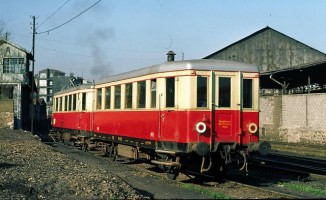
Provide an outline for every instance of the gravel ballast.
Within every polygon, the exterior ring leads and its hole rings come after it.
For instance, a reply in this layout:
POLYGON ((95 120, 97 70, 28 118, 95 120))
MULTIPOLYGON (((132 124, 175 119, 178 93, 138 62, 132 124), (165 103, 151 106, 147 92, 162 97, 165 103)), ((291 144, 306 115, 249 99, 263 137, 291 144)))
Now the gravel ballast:
POLYGON ((123 180, 106 170, 85 164, 69 158, 68 156, 52 150, 51 146, 41 143, 37 137, 28 132, 6 129, 0 129, 0 191, 0 199, 142 199, 147 198, 139 193, 123 180))

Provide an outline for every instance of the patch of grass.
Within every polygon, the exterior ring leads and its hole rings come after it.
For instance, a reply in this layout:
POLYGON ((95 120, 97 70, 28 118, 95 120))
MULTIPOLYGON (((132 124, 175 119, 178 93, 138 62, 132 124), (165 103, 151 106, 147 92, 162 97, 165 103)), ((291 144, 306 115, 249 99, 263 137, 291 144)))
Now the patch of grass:
POLYGON ((326 189, 324 189, 312 188, 311 186, 307 185, 303 185, 292 183, 282 183, 283 186, 289 189, 290 189, 302 192, 309 193, 322 196, 326 196, 326 189))
POLYGON ((226 195, 219 193, 203 188, 202 188, 199 186, 194 185, 190 184, 183 184, 185 183, 181 184, 181 187, 188 190, 199 192, 215 199, 232 199, 232 198, 226 195))

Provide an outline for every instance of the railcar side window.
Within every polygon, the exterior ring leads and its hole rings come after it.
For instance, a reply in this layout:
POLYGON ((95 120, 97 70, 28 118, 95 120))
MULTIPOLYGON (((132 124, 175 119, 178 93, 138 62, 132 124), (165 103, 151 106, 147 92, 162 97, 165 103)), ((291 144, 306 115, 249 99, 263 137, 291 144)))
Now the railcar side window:
POLYGON ((111 87, 106 87, 105 90, 105 98, 106 96, 105 105, 105 109, 110 109, 111 99, 111 87))
POLYGON ((156 79, 152 79, 151 82, 151 108, 156 108, 156 79))
POLYGON ((252 88, 252 79, 243 79, 243 108, 252 108, 253 105, 252 104, 253 100, 252 102, 253 95, 252 88))
POLYGON ((69 96, 68 94, 66 103, 67 107, 67 110, 65 111, 70 111, 70 94, 69 96))
POLYGON ((174 77, 172 78, 166 78, 166 107, 174 107, 175 105, 175 79, 174 77))
POLYGON ((115 86, 114 106, 115 109, 120 109, 121 107, 121 86, 119 85, 117 86, 115 86))
POLYGON ((68 110, 71 111, 72 109, 72 95, 69 95, 69 99, 68 97, 69 101, 68 110))
POLYGON ((86 93, 82 93, 82 110, 86 110, 86 93))
POLYGON ((64 105, 64 111, 68 111, 68 96, 65 96, 64 105))
POLYGON ((62 97, 60 97, 59 102, 59 107, 58 111, 62 111, 62 97))
POLYGON ((132 83, 127 84, 124 86, 126 86, 125 97, 125 108, 132 108, 132 83))
POLYGON ((72 108, 75 112, 76 110, 76 94, 73 94, 73 108, 72 108))
POLYGON ((59 109, 58 102, 59 104, 58 98, 55 98, 55 111, 59 111, 59 110, 58 107, 59 109))
POLYGON ((207 107, 207 77, 197 77, 197 107, 207 107))
POLYGON ((218 106, 221 107, 230 107, 231 105, 231 78, 227 77, 219 77, 219 93, 218 106))
POLYGON ((146 81, 142 81, 137 83, 137 107, 140 108, 145 108, 146 102, 146 81))
POLYGON ((102 88, 98 88, 97 91, 97 98, 96 102, 97 100, 96 109, 99 110, 101 109, 102 97, 102 88))

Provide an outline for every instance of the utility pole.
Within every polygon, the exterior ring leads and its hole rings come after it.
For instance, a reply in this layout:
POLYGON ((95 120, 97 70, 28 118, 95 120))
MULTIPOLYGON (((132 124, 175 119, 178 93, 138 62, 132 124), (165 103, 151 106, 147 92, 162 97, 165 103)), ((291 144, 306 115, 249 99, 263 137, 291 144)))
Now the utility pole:
POLYGON ((32 27, 33 31, 32 52, 33 57, 32 66, 32 71, 31 90, 32 96, 31 94, 32 99, 31 114, 31 131, 33 134, 34 128, 34 111, 35 113, 34 108, 34 86, 35 82, 34 77, 34 71, 35 55, 35 33, 36 35, 35 28, 35 16, 32 17, 33 21, 33 29, 32 27))

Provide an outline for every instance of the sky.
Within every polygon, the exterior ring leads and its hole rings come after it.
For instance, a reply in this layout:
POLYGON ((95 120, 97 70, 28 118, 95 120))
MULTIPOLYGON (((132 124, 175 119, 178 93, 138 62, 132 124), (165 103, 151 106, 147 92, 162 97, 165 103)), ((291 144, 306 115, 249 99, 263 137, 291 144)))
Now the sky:
POLYGON ((5 22, 5 28, 10 34, 10 41, 32 52, 33 43, 32 16, 36 17, 35 54, 35 73, 47 68, 63 71, 68 75, 72 73, 77 76, 96 82, 101 78, 166 62, 166 53, 171 50, 176 53, 175 60, 200 59, 250 35, 255 32, 268 26, 313 48, 326 54, 326 0, 185 0, 29 0, 0 0, 0 21, 5 22))

